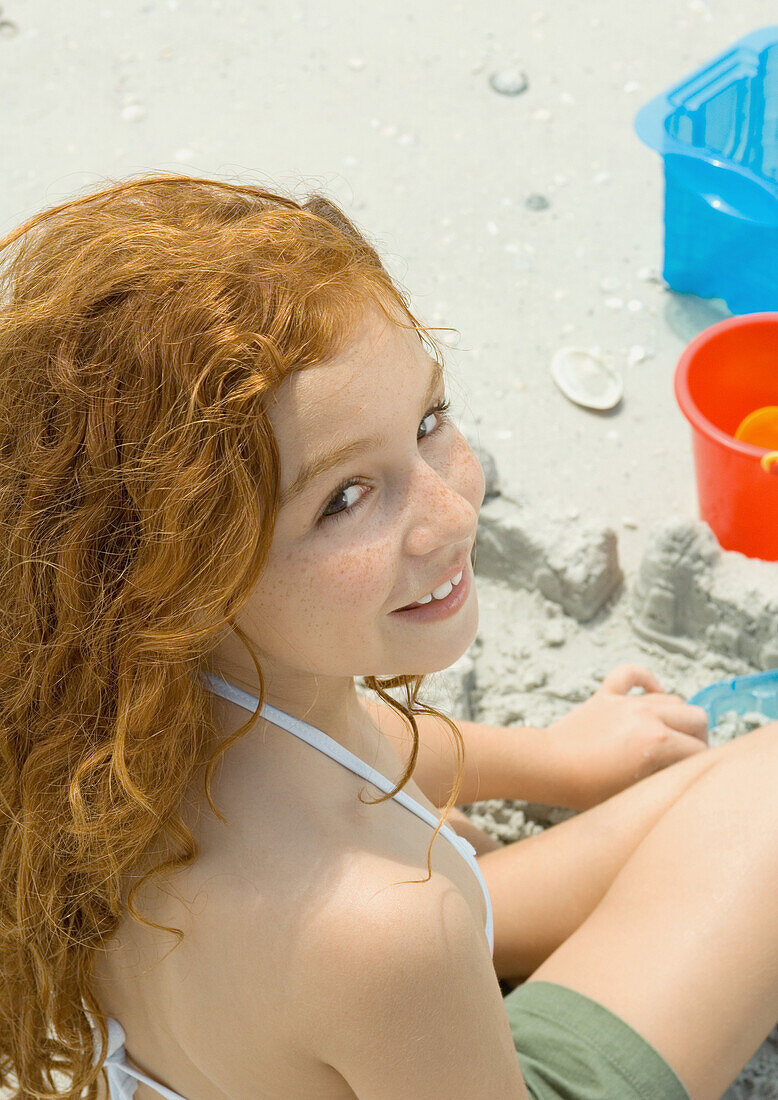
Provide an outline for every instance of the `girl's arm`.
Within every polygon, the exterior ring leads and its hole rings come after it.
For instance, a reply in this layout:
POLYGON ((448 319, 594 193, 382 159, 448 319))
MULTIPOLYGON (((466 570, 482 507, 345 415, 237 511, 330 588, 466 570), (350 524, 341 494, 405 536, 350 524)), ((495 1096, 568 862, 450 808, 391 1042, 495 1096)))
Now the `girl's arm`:
MULTIPOLYGON (((599 690, 546 729, 495 726, 457 719, 465 747, 464 779, 457 797, 458 805, 493 799, 516 799, 582 811, 591 808, 655 772, 708 749, 708 717, 703 708, 685 703, 679 695, 665 693, 653 673, 641 666, 623 662, 603 679, 599 690), (644 689, 641 695, 628 694, 635 686, 644 689)), ((432 803, 442 808, 451 796, 457 773, 456 751, 448 725, 433 715, 423 714, 416 718, 421 743, 413 778, 432 803)), ((396 740, 401 759, 409 760, 412 740, 404 720, 386 705, 374 705, 380 728, 396 740)))

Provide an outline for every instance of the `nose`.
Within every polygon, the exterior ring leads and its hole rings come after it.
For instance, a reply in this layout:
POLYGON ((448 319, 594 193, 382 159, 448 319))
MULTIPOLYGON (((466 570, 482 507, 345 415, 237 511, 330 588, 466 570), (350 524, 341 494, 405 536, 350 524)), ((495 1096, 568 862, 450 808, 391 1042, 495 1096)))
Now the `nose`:
MULTIPOLYGON (((415 474, 415 490, 412 495, 412 517, 406 533, 406 552, 412 555, 425 556, 452 544, 461 543, 461 551, 471 545, 475 537, 478 509, 462 491, 422 460, 415 474)), ((473 495, 482 500, 483 492, 475 485, 473 495)))

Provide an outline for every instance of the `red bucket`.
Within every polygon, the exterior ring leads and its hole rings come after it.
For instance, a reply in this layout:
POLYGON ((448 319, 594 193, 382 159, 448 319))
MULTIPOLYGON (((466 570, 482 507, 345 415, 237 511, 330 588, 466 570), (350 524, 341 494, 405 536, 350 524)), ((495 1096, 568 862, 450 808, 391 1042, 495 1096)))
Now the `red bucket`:
POLYGON ((700 518, 708 523, 722 548, 769 561, 778 561, 778 453, 737 440, 733 436, 744 417, 761 406, 778 405, 778 311, 733 316, 704 330, 686 347, 677 364, 674 381, 675 396, 681 410, 691 426, 700 518))

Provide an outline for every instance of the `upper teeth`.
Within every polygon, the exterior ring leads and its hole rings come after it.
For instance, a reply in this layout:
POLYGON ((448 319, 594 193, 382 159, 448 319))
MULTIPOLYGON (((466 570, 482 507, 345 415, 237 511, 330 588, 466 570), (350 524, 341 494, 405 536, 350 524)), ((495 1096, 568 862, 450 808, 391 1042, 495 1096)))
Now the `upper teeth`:
POLYGON ((462 570, 449 581, 445 582, 430 593, 416 602, 419 604, 425 604, 429 602, 433 599, 439 600, 444 598, 449 595, 453 588, 460 583, 463 573, 462 570))

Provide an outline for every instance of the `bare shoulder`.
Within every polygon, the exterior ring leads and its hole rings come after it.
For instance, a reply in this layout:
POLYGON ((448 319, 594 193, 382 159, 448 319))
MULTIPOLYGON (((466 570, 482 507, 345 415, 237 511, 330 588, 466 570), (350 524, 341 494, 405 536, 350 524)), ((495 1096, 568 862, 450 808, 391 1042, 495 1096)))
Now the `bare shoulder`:
POLYGON ((429 1100, 445 1095, 452 1100, 495 1094, 510 1100, 528 1100, 495 971, 482 930, 465 898, 445 875, 433 871, 431 877, 398 861, 370 859, 353 862, 351 881, 312 922, 300 959, 306 983, 296 997, 299 1027, 309 1038, 311 1054, 336 1070, 361 1100, 390 1100, 400 1095, 429 1100))

